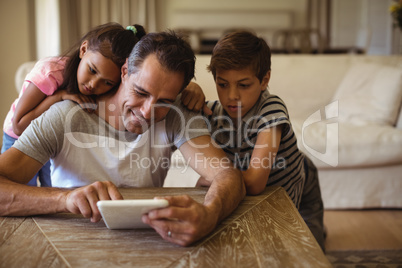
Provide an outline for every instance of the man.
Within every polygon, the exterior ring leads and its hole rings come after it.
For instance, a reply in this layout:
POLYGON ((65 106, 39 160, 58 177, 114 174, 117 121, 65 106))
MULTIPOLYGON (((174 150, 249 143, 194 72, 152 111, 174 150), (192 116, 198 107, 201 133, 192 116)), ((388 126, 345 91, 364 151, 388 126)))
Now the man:
POLYGON ((81 214, 96 223, 101 217, 96 205, 97 200, 123 199, 115 185, 137 187, 162 186, 168 167, 158 162, 162 158, 170 158, 172 145, 178 147, 192 167, 201 175, 214 180, 205 197, 204 204, 199 204, 187 196, 166 197, 170 204, 168 208, 153 211, 143 217, 143 221, 149 224, 165 239, 180 245, 189 245, 211 232, 217 224, 234 210, 245 195, 245 190, 241 173, 231 166, 223 151, 211 145, 211 139, 202 119, 193 121, 195 114, 185 110, 176 101, 177 97, 194 76, 195 57, 189 45, 172 33, 153 33, 146 36, 137 44, 126 63, 122 68, 121 83, 118 89, 99 98, 96 113, 86 113, 73 102, 65 101, 52 106, 49 110, 32 123, 19 139, 17 143, 0 157, 0 215, 18 216, 67 212, 81 214), (52 184, 55 188, 32 187, 24 185, 50 157, 52 161, 52 184), (80 187, 73 190, 66 187, 80 187))

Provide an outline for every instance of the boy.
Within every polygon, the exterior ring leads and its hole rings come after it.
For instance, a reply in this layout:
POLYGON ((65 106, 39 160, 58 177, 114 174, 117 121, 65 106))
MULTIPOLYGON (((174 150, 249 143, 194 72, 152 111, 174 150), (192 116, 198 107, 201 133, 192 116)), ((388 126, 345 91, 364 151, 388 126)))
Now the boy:
MULTIPOLYGON (((206 117, 214 140, 226 153, 236 167, 242 171, 248 195, 259 195, 267 186, 278 185, 285 189, 323 250, 324 250, 323 206, 316 167, 298 148, 296 138, 292 128, 287 109, 283 101, 277 96, 269 94, 267 87, 270 79, 271 61, 271 53, 267 43, 250 32, 239 31, 228 34, 218 41, 213 51, 210 64, 207 69, 212 72, 216 84, 219 100, 206 103, 213 114, 206 117)), ((201 186, 208 186, 210 182, 201 177, 196 185, 201 186)))

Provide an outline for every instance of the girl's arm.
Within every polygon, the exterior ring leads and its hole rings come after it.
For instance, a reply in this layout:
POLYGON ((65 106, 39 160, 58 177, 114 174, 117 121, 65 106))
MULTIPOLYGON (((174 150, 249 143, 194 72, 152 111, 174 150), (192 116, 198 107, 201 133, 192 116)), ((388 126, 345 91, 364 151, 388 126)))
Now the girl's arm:
POLYGON ((13 124, 13 130, 16 135, 20 136, 25 129, 27 128, 31 121, 40 116, 44 112, 52 105, 57 102, 67 99, 73 100, 81 105, 81 107, 85 108, 84 103, 93 103, 94 101, 91 97, 80 94, 69 94, 64 90, 57 90, 54 94, 50 96, 46 96, 35 84, 31 83, 27 87, 25 91, 20 98, 16 107, 12 124, 13 124))
POLYGON ((13 130, 16 135, 20 136, 33 119, 39 116, 38 111, 33 110, 46 98, 46 95, 36 87, 34 83, 29 83, 25 91, 21 96, 19 100, 15 110, 12 124, 13 126, 13 130))
POLYGON ((262 131, 258 134, 256 143, 251 157, 249 166, 247 170, 242 171, 247 192, 247 194, 254 195, 258 195, 265 189, 271 169, 273 163, 274 163, 281 139, 282 126, 277 126, 275 127, 269 128, 262 131))

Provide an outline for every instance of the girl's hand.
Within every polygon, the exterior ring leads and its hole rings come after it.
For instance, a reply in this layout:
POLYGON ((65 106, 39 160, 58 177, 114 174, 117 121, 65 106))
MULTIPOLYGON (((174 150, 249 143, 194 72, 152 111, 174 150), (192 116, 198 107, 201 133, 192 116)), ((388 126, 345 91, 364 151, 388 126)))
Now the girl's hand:
POLYGON ((96 109, 96 105, 95 107, 96 102, 94 98, 93 97, 81 94, 75 94, 69 93, 65 90, 59 90, 54 94, 57 94, 60 98, 60 100, 70 100, 75 102, 80 105, 81 108, 90 113, 94 112, 96 109))
POLYGON ((200 86, 194 82, 190 82, 188 86, 183 90, 181 98, 182 103, 186 106, 186 108, 193 111, 198 112, 202 109, 204 113, 204 114, 211 115, 212 111, 208 108, 205 102, 205 96, 200 86))

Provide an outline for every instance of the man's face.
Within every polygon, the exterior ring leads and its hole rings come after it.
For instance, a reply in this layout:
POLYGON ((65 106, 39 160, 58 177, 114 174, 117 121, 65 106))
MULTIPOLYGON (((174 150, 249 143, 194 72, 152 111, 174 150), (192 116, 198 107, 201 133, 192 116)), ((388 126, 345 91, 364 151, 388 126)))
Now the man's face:
POLYGON ((150 54, 145 60, 139 71, 130 75, 127 74, 127 66, 123 66, 121 95, 120 102, 124 122, 123 123, 126 130, 134 133, 141 134, 145 132, 151 124, 158 122, 164 119, 180 91, 184 81, 184 74, 165 70, 160 64, 154 54, 150 54))

